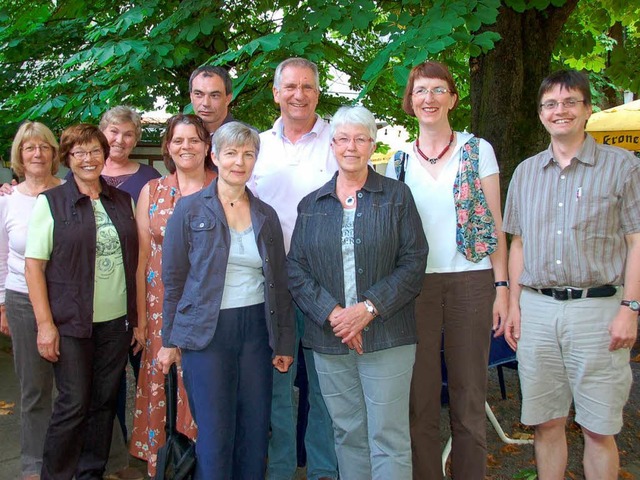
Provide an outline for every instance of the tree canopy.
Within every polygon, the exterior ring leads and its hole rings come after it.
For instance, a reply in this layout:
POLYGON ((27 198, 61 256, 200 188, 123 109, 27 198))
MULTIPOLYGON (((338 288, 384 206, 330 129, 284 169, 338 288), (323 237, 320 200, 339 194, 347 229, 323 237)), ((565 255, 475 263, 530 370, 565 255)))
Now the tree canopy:
POLYGON ((565 66, 591 71, 603 101, 625 89, 640 92, 640 60, 638 50, 640 6, 618 0, 403 0, 399 1, 371 0, 273 0, 231 0, 227 1, 181 0, 82 1, 78 0, 0 0, 0 141, 4 148, 22 120, 41 119, 56 131, 77 121, 97 122, 103 111, 118 104, 127 104, 142 110, 152 110, 158 97, 166 100, 168 112, 181 111, 188 103, 188 77, 192 70, 205 62, 228 67, 234 79, 234 116, 266 129, 279 114, 272 101, 271 84, 275 65, 288 56, 303 56, 319 64, 324 91, 318 109, 321 114, 332 114, 338 106, 358 100, 373 111, 377 117, 415 130, 415 123, 401 109, 401 96, 410 68, 426 59, 442 60, 451 67, 461 92, 461 104, 452 117, 455 128, 471 128, 494 143, 501 163, 517 162, 544 140, 536 119, 534 100, 538 83, 554 67, 565 66), (340 73, 359 97, 326 91, 340 73), (511 152, 502 133, 518 129, 517 141, 525 147, 511 152))

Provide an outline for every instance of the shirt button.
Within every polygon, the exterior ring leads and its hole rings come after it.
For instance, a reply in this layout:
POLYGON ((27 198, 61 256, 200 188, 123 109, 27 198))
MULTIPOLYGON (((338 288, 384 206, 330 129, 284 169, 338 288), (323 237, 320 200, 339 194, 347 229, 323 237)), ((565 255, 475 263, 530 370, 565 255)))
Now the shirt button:
POLYGON ((205 227, 204 226, 204 223, 200 223, 199 226, 201 228, 205 227))
POLYGON ((563 203, 561 202, 557 204, 559 205, 557 206, 562 207, 563 205, 563 203))
POLYGON ((357 217, 361 217, 362 216, 362 212, 358 212, 356 215, 357 217))
POLYGON ((274 288, 274 284, 272 283, 270 283, 269 286, 270 288, 274 288))
POLYGON ((365 331, 369 331, 369 327, 368 326, 363 329, 365 331))
POLYGON ((363 273, 363 269, 361 268, 359 268, 358 271, 359 274, 362 274, 363 273))
POLYGON ((357 195, 358 198, 363 198, 363 196, 362 192, 358 192, 357 195))
POLYGON ((565 175, 561 175, 560 178, 562 180, 566 179, 565 178, 565 175))
POLYGON ((276 313, 275 312, 274 310, 270 310, 270 314, 272 315, 276 313))
POLYGON ((562 233, 561 229, 560 231, 559 229, 557 232, 558 235, 561 235, 562 233))
POLYGON ((355 243, 359 245, 360 243, 361 245, 361 238, 360 240, 359 238, 355 240, 355 243))
POLYGON ((265 257, 265 262, 269 263, 267 262, 269 262, 269 257, 265 257))
POLYGON ((560 265, 562 262, 561 260, 556 260, 556 264, 560 265))

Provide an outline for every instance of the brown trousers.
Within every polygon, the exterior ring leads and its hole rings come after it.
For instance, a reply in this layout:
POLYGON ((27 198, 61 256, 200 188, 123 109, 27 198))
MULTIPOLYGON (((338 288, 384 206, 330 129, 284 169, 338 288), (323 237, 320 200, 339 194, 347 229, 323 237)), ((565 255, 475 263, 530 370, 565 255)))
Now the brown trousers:
POLYGON ((441 364, 442 341, 444 337, 444 355, 447 368, 451 427, 453 437, 452 450, 452 478, 460 480, 484 480, 486 467, 486 421, 484 404, 486 398, 493 301, 495 297, 492 269, 467 272, 426 274, 422 291, 416 301, 416 314, 418 341, 410 395, 410 423, 412 444, 413 478, 417 480, 442 480, 441 445, 439 428, 441 408, 440 394, 442 381, 441 364))

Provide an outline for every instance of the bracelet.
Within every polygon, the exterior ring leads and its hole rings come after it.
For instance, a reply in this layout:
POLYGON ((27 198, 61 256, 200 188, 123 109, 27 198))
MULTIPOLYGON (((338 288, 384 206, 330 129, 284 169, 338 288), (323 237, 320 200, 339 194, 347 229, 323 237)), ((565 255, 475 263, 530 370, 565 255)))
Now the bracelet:
POLYGON ((494 288, 501 287, 505 287, 509 288, 509 282, 507 281, 498 281, 494 282, 494 288))

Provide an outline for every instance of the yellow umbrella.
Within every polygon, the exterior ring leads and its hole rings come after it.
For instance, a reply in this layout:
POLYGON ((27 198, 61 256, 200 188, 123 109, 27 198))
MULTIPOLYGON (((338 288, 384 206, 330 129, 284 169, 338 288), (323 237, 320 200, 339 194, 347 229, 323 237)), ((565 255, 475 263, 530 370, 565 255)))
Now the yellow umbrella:
POLYGON ((640 151, 640 100, 631 102, 592 114, 587 124, 586 129, 599 143, 616 146, 633 151, 640 151))

